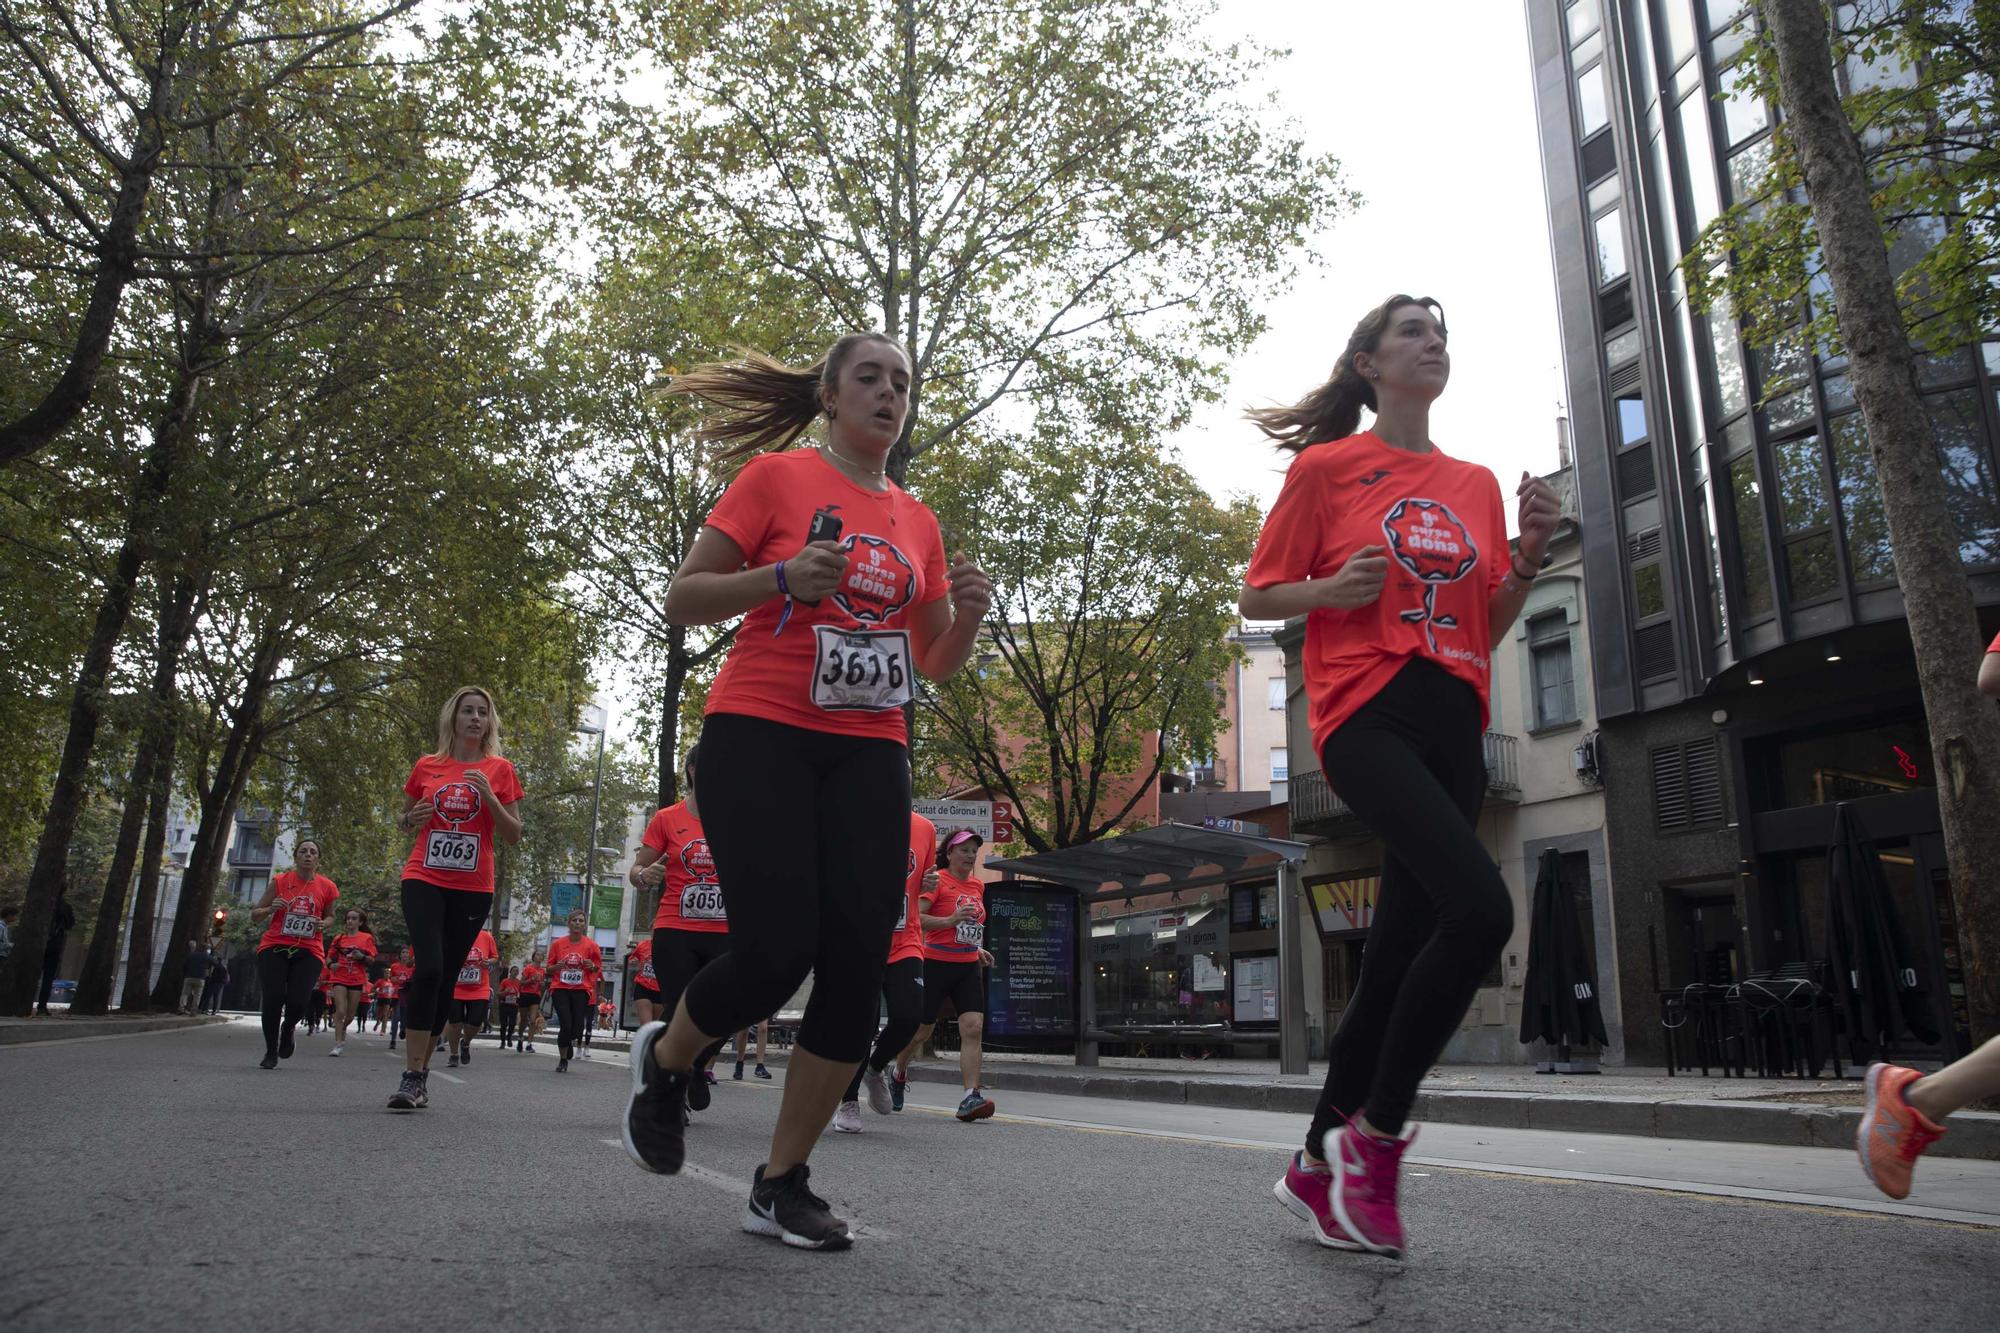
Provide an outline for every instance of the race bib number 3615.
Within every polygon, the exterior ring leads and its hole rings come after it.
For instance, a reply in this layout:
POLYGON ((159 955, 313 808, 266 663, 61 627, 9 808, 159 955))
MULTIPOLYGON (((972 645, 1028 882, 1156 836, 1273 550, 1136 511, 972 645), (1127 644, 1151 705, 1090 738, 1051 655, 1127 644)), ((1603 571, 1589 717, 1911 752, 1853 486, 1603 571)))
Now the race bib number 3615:
POLYGON ((911 653, 908 635, 903 631, 850 631, 824 625, 814 626, 817 650, 812 687, 813 703, 828 711, 883 711, 901 707, 913 698, 911 653))

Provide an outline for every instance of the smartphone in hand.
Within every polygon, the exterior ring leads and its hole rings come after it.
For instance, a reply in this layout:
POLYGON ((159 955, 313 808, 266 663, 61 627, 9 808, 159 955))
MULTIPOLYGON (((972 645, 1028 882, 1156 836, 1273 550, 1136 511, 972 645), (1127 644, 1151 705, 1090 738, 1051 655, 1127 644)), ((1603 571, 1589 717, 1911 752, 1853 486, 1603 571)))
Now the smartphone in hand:
MULTIPOLYGON (((808 530, 807 539, 808 544, 823 541, 839 541, 845 525, 835 512, 837 505, 826 505, 815 511, 808 530)), ((802 604, 810 606, 820 605, 818 600, 801 599, 802 604)))

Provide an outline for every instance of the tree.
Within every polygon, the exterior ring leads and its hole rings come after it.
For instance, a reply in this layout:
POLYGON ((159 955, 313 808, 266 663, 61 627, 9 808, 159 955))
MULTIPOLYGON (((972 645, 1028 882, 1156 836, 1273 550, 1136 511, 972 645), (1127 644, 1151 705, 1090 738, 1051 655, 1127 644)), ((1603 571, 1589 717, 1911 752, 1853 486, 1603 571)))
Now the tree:
POLYGON ((1221 719, 1218 683, 1236 650, 1226 637, 1261 516, 1249 500, 1219 506, 1181 466, 1159 457, 1150 442, 1117 440, 1058 419, 1047 422, 1022 448, 963 434, 926 466, 924 496, 946 529, 972 548, 995 581, 998 600, 979 661, 923 696, 919 766, 1005 795, 1015 808, 1020 836, 1037 852, 1087 842, 1120 830, 1172 758, 1210 752, 1221 719))
POLYGON ((1296 133, 1238 97, 1271 53, 1210 43, 1200 33, 1210 7, 1165 0, 1040 0, 999 8, 971 0, 898 0, 876 11, 823 0, 800 0, 776 10, 724 0, 697 0, 654 10, 649 44, 666 71, 673 99, 657 120, 636 130, 631 156, 674 167, 612 208, 698 228, 748 265, 788 276, 812 296, 801 325, 880 329, 904 347, 914 368, 909 422, 891 457, 891 476, 1000 406, 1051 395, 1095 402, 1123 423, 1156 433, 1174 428, 1219 379, 1216 363, 1248 346, 1263 326, 1257 302, 1293 279, 1301 240, 1353 202, 1330 158, 1306 153, 1296 133))
MULTIPOLYGON (((1877 211, 1907 196, 1900 189, 1876 190, 1858 133, 1836 87, 1826 16, 1818 0, 1760 0, 1784 123, 1785 146, 1804 189, 1832 314, 1871 446, 1895 568, 1903 594, 1919 683, 1941 778, 1938 794, 1975 1041, 2000 1035, 2000 820, 2000 714, 1973 688, 1979 636, 1973 602, 1962 568, 1936 441, 1917 383, 1911 328, 1964 329, 1965 307, 1948 296, 1952 267, 1964 261, 1961 245, 1931 267, 1942 281, 1919 284, 1906 314, 1892 270, 1888 242, 1901 220, 1877 211)), ((1992 4, 1980 4, 1965 32, 1989 51, 2000 34, 1992 4)), ((1942 6, 1912 4, 1912 17, 1935 18, 1942 6)), ((1990 92, 1984 111, 1973 123, 1991 126, 1990 92)), ((1989 166, 1986 190, 1990 208, 1993 176, 1989 166)))

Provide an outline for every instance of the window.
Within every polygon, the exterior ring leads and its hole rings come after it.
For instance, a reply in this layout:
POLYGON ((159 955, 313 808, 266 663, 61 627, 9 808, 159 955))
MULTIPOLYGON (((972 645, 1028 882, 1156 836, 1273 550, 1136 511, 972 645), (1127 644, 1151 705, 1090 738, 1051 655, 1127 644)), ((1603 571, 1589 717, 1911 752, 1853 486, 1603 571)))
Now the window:
POLYGON ((1695 35, 1693 23, 1688 8, 1689 0, 1661 0, 1660 8, 1665 22, 1665 43, 1668 65, 1675 65, 1694 52, 1695 35))
POLYGON ((1635 617, 1640 621, 1666 614, 1666 602, 1662 566, 1656 562, 1636 568, 1633 572, 1635 617))
POLYGON ((1815 600, 1839 590, 1839 574, 1832 537, 1830 504, 1819 437, 1815 434, 1772 445, 1780 526, 1784 532, 1784 573, 1788 598, 1795 603, 1815 600))
POLYGON ((239 903, 255 904, 262 898, 269 884, 269 876, 263 873, 246 871, 239 874, 236 889, 236 898, 239 903))
POLYGON ((1272 711, 1285 711, 1287 701, 1286 680, 1282 675, 1268 678, 1268 708, 1272 711))
POLYGON ((1945 477, 1948 505, 1960 544, 1961 562, 1976 566, 2000 562, 2000 490, 1996 490, 1991 448, 1981 416, 1979 394, 1970 389, 1929 396, 1925 399, 1945 477))
POLYGON ((1620 447, 1636 444, 1647 438, 1648 433, 1644 403, 1639 391, 1635 389, 1619 395, 1616 401, 1619 420, 1620 447))
POLYGON ((1847 547, 1850 576, 1857 585, 1888 583, 1896 578, 1882 499, 1875 475, 1865 424, 1858 412, 1835 418, 1829 425, 1833 466, 1847 547))
POLYGON ((1698 232, 1717 216, 1721 210, 1709 125, 1709 105, 1704 92, 1698 88, 1679 103, 1678 115, 1693 207, 1692 229, 1698 232))
POLYGON ((1270 754, 1271 782, 1289 781, 1288 747, 1271 747, 1270 754))
POLYGON ((1715 369, 1717 396, 1722 417, 1727 418, 1743 410, 1748 405, 1748 394, 1732 305, 1725 294, 1720 294, 1706 315, 1715 369))
POLYGON ((1570 44, 1573 46, 1597 31, 1600 23, 1599 0, 1575 0, 1566 9, 1566 25, 1570 44))
POLYGON ((1751 86, 1750 71, 1743 69, 1722 72, 1721 81, 1727 90, 1722 101, 1726 143, 1732 146, 1764 130, 1769 124, 1767 107, 1751 86))
POLYGON ((1600 63, 1576 77, 1576 103, 1582 138, 1589 138, 1608 125, 1609 118, 1604 65, 1600 63))
POLYGON ((1595 219, 1594 226, 1596 240, 1599 286, 1625 276, 1629 272, 1622 229, 1622 210, 1615 208, 1595 219))
POLYGON ((1535 702, 1536 729, 1541 729, 1563 725, 1578 720, 1571 642, 1566 612, 1556 611, 1533 618, 1529 625, 1529 646, 1535 702))
POLYGON ((1663 833, 1699 827, 1720 825, 1725 821, 1716 741, 1711 737, 1655 748, 1650 753, 1657 830, 1663 833))
POLYGON ((1770 582, 1770 559, 1761 503, 1761 490, 1756 477, 1754 454, 1747 454, 1731 462, 1727 472, 1730 492, 1730 506, 1735 525, 1739 563, 1736 571, 1738 602, 1747 618, 1754 620, 1768 615, 1773 611, 1770 582))
POLYGON ((1605 345, 1606 364, 1614 368, 1636 359, 1641 351, 1641 341, 1639 332, 1635 327, 1608 338, 1605 345))

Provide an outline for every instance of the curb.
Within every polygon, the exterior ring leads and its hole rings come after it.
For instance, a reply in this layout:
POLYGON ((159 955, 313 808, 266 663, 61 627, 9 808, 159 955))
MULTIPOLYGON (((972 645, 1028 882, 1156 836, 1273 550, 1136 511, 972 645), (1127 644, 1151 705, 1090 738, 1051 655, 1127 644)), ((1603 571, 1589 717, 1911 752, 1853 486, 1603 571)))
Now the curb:
MULTIPOLYGON (((1413 1109, 1413 1119, 1474 1126, 1606 1134, 1848 1150, 1853 1148, 1862 1113, 1857 1107, 1731 1100, 1658 1101, 1642 1097, 1560 1097, 1537 1093, 1420 1090, 1413 1109)), ((993 1089, 1311 1115, 1317 1102, 1318 1088, 1252 1081, 1116 1074, 1064 1074, 988 1067, 983 1085, 993 1089)), ((2000 1161, 2000 1113, 1962 1112, 1951 1118, 1949 1134, 1928 1149, 1933 1156, 2000 1161)), ((956 1084, 960 1078, 954 1065, 918 1065, 908 1071, 915 1082, 956 1084)))
POLYGON ((83 1018, 79 1019, 53 1018, 36 1022, 25 1021, 0 1024, 0 1047, 18 1045, 185 1029, 224 1023, 227 1019, 214 1016, 191 1017, 176 1015, 160 1015, 146 1018, 83 1018))

